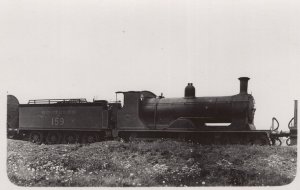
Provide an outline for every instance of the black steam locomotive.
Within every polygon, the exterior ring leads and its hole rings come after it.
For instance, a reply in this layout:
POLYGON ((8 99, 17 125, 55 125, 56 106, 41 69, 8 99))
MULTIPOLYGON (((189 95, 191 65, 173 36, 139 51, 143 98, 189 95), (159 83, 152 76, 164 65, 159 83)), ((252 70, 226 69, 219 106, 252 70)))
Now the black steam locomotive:
POLYGON ((195 89, 191 82, 185 89, 184 97, 180 98, 166 98, 162 96, 157 96, 153 93, 149 91, 137 91, 115 92, 124 94, 124 102, 123 107, 119 101, 113 102, 109 102, 105 100, 95 100, 92 102, 88 102, 84 99, 53 99, 31 100, 26 104, 19 104, 17 98, 8 94, 7 115, 8 135, 20 138, 28 138, 33 142, 40 143, 45 142, 49 144, 58 143, 65 143, 84 142, 91 143, 102 139, 113 138, 123 138, 127 140, 133 138, 177 138, 193 140, 205 144, 270 144, 269 130, 256 130, 254 124, 255 103, 253 96, 247 93, 248 77, 240 77, 240 93, 232 96, 208 97, 195 97, 195 89))

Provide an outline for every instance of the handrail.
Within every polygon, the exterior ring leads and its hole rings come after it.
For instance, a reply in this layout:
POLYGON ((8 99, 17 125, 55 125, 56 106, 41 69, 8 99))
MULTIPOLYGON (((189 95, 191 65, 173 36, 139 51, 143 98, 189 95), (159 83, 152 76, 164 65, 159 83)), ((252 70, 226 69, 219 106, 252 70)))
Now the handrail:
POLYGON ((28 104, 49 104, 64 103, 87 103, 87 100, 84 98, 81 98, 77 99, 42 99, 30 100, 29 99, 28 104))

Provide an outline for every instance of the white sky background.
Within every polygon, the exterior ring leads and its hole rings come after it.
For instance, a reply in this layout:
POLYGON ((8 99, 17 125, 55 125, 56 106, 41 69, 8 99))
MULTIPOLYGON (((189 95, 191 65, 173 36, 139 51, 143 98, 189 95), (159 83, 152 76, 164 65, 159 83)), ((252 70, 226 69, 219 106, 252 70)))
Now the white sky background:
POLYGON ((101 99, 114 100, 116 90, 149 90, 158 95, 163 92, 166 97, 182 97, 187 83, 192 82, 196 88, 196 96, 218 96, 238 94, 239 90, 238 76, 250 76, 249 90, 256 100, 255 122, 257 129, 269 129, 272 117, 276 116, 281 124, 281 129, 286 130, 288 121, 293 117, 294 99, 299 99, 300 95, 299 81, 300 57, 300 1, 251 0, 247 1, 227 0, 206 0, 202 1, 182 0, 133 0, 129 1, 121 0, 84 1, 74 0, 6 0, 0 2, 0 61, 1 65, 0 76, 2 96, 6 99, 6 92, 14 95, 24 104, 30 99, 49 98, 86 98, 91 101, 94 97, 101 99))

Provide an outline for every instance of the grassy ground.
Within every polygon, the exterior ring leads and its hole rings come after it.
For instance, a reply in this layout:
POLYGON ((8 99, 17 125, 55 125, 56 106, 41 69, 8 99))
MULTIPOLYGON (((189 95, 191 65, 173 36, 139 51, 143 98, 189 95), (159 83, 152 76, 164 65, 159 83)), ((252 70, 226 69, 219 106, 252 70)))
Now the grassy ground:
POLYGON ((297 160, 296 147, 245 146, 241 145, 211 146, 203 146, 186 142, 180 142, 172 140, 159 140, 151 142, 139 141, 135 141, 127 143, 118 141, 109 141, 99 142, 88 145, 81 145, 77 144, 69 145, 37 145, 29 142, 9 139, 8 144, 7 173, 10 180, 14 183, 21 186, 234 186, 238 185, 247 186, 263 186, 284 185, 292 182, 296 174, 296 164, 297 160))

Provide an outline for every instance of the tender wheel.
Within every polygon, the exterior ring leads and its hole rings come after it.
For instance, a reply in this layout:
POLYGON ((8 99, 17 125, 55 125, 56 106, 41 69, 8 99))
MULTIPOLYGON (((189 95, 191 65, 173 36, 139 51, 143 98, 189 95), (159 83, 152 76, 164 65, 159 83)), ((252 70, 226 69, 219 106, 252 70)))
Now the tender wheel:
POLYGON ((60 143, 61 137, 61 135, 55 132, 49 132, 46 138, 47 145, 48 144, 56 144, 60 143))
POLYGON ((31 132, 30 135, 30 141, 34 143, 41 144, 43 141, 43 133, 39 132, 31 132))
POLYGON ((98 138, 97 141, 104 141, 105 139, 105 133, 100 133, 97 138, 98 138))
POLYGON ((86 134, 83 138, 83 142, 86 143, 90 143, 88 144, 93 143, 97 141, 97 136, 95 134, 89 133, 90 134, 86 134))
POLYGON ((72 144, 78 142, 79 136, 77 134, 73 133, 67 133, 66 135, 65 133, 64 139, 66 142, 67 143, 72 144))

